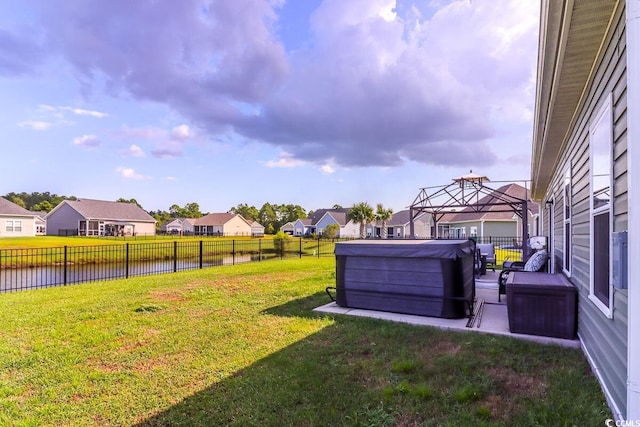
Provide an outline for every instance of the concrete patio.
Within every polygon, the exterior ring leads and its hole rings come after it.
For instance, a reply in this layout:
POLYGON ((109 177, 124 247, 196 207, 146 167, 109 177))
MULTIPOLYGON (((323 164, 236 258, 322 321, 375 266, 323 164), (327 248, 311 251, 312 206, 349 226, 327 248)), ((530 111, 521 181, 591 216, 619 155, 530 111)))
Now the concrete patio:
POLYGON ((450 330, 484 333, 509 336, 515 338, 533 341, 546 344, 551 344, 580 348, 580 341, 532 335, 516 334, 509 331, 506 296, 502 296, 502 301, 498 302, 498 287, 497 283, 499 272, 488 271, 485 275, 476 280, 476 303, 484 301, 482 312, 471 327, 467 327, 469 318, 455 319, 447 319, 368 310, 340 307, 334 301, 313 310, 318 312, 356 316, 374 318, 417 325, 430 326, 450 330))

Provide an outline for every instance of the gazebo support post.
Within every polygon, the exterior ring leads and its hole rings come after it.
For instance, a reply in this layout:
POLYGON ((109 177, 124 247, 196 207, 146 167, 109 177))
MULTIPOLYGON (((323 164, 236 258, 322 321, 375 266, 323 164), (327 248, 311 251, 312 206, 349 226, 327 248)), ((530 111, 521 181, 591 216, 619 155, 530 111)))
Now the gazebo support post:
POLYGON ((530 249, 527 244, 528 240, 528 211, 527 202, 526 198, 521 202, 522 210, 522 238, 523 236, 522 245, 523 261, 528 260, 529 256, 529 251, 530 249))

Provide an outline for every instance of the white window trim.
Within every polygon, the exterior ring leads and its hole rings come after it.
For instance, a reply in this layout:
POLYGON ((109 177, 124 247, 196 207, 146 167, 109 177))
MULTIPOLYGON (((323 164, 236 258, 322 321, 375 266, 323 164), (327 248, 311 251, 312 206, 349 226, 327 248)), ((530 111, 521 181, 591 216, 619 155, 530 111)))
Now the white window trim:
POLYGON ((550 228, 548 232, 549 238, 548 252, 550 255, 549 263, 550 261, 550 272, 555 272, 555 242, 556 237, 555 224, 555 203, 556 199, 553 195, 550 200, 550 204, 547 204, 548 210, 550 228))
POLYGON ((588 299, 608 318, 613 318, 613 296, 611 248, 611 232, 613 228, 613 124, 612 95, 609 94, 600 108, 589 128, 589 135, 593 134, 595 128, 605 114, 609 114, 611 125, 609 135, 609 147, 611 151, 612 160, 609 165, 609 178, 610 198, 609 202, 606 206, 593 209, 593 146, 589 139, 589 164, 590 168, 589 177, 590 183, 589 192, 590 192, 589 201, 590 250, 589 253, 590 260, 589 291, 588 299), (594 289, 594 253, 593 248, 594 244, 593 240, 594 232, 594 216, 608 211, 609 213, 609 286, 609 302, 607 307, 595 294, 594 289))
POLYGON ((571 271, 573 267, 573 261, 571 260, 572 254, 572 215, 573 211, 572 206, 572 178, 571 169, 569 166, 563 176, 562 185, 563 206, 562 217, 562 235, 563 249, 562 270, 567 277, 571 277, 571 271), (566 230, 567 225, 569 229, 569 243, 567 246, 566 237, 566 230), (569 269, 566 269, 566 258, 570 258, 569 269), (566 211, 568 205, 569 210, 569 214, 567 218, 566 211), (567 198, 567 194, 566 187, 568 187, 568 201, 567 198), (568 184, 567 181, 567 176, 568 178, 568 184))

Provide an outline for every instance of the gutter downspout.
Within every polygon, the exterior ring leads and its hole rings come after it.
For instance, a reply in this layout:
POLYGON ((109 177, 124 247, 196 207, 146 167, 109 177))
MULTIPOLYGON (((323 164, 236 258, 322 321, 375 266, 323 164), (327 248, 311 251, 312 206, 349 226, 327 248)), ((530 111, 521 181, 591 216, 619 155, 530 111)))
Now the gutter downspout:
MULTIPOLYGON (((640 247, 637 243, 640 239, 640 191, 635 190, 631 183, 640 181, 640 147, 635 146, 640 143, 640 0, 626 0, 626 13, 627 97, 628 175, 629 191, 628 210, 629 219, 628 236, 630 242, 637 242, 628 246, 628 260, 640 260, 640 247)), ((627 420, 640 420, 640 364, 638 356, 640 352, 640 310, 636 309, 640 306, 640 269, 637 262, 628 262, 628 344, 627 363, 628 367, 627 380, 627 420)))

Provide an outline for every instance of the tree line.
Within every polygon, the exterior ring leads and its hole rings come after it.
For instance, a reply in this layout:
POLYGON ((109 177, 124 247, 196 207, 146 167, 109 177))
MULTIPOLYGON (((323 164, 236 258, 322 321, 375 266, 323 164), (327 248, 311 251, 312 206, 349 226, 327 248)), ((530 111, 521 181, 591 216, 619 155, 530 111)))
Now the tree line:
MULTIPOLYGON (((256 221, 265 227, 265 234, 275 234, 284 224, 309 217, 313 214, 312 210, 307 211, 302 206, 295 204, 274 204, 266 202, 259 208, 243 203, 231 208, 227 212, 240 215, 250 222, 256 221)), ((47 213, 64 200, 77 200, 78 197, 53 194, 49 192, 16 193, 11 191, 2 197, 28 210, 47 213)), ((392 209, 386 209, 379 203, 375 212, 367 202, 359 202, 350 207, 348 218, 359 224, 361 237, 366 237, 366 224, 370 223, 375 220, 382 222, 382 237, 386 238, 386 221, 390 219, 393 213, 392 209)), ((168 210, 147 211, 157 222, 157 228, 163 223, 176 218, 200 218, 208 213, 202 212, 198 203, 190 202, 181 207, 177 204, 171 205, 168 210)), ((117 202, 133 203, 144 209, 135 199, 118 198, 117 202)), ((329 235, 338 233, 340 228, 330 227, 326 231, 329 235)), ((342 209, 341 205, 334 205, 331 209, 342 209)))

